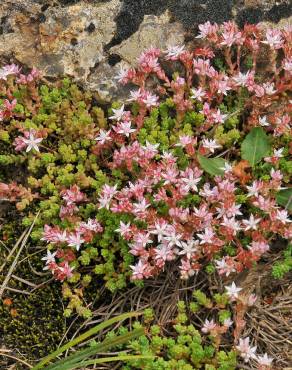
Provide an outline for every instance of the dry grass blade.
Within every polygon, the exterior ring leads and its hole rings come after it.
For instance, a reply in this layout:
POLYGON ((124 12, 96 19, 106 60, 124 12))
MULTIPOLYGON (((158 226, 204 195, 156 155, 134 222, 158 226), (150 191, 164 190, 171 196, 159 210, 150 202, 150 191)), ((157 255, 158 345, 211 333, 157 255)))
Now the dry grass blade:
POLYGON ((1 356, 7 357, 14 360, 18 363, 20 363, 31 369, 33 366, 31 365, 26 361, 15 356, 10 353, 11 351, 6 349, 2 349, 1 347, 0 352, 0 356, 1 356))
POLYGON ((3 294, 17 264, 17 262, 22 251, 25 246, 29 236, 34 226, 39 214, 39 212, 38 212, 34 219, 32 224, 28 230, 26 230, 25 234, 22 239, 20 247, 14 259, 13 263, 12 263, 8 272, 0 289, 0 299, 1 299, 3 294))
POLYGON ((38 287, 37 286, 37 285, 31 282, 17 276, 13 274, 12 273, 12 277, 17 280, 25 284, 34 288, 38 287))
MULTIPOLYGON (((15 244, 13 248, 11 250, 9 254, 6 258, 3 264, 1 265, 0 270, 0 274, 4 268, 6 264, 14 253, 17 248, 23 239, 27 231, 27 228, 22 234, 15 244)), ((4 244, 5 243, 1 242, 2 243, 4 244)))
POLYGON ((17 293, 22 294, 29 295, 32 293, 24 290, 20 290, 15 288, 10 288, 12 287, 5 286, 5 290, 7 290, 17 293))

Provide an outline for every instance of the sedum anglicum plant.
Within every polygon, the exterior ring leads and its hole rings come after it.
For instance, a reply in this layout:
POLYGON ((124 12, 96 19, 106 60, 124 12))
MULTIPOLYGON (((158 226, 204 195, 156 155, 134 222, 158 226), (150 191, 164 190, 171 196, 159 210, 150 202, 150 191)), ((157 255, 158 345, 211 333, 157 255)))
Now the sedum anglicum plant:
POLYGON ((14 203, 24 215, 23 224, 29 226, 36 211, 40 209, 40 216, 32 236, 34 242, 47 244, 47 255, 43 257, 45 268, 64 284, 63 294, 70 300, 67 315, 76 310, 85 317, 91 314, 82 308, 82 291, 95 279, 102 277, 111 291, 124 288, 129 278, 137 283, 157 275, 171 263, 177 263, 182 279, 187 279, 206 266, 216 268, 220 275, 227 276, 250 267, 271 250, 274 239, 291 240, 292 228, 289 213, 291 209, 291 119, 291 29, 265 30, 255 25, 246 25, 241 31, 233 22, 225 22, 222 26, 208 22, 199 26, 198 47, 191 51, 183 46, 170 46, 166 52, 153 47, 142 54, 135 69, 123 65, 117 78, 123 85, 130 82, 136 86, 125 103, 115 102, 106 114, 97 106, 89 93, 85 93, 66 79, 57 88, 40 84, 37 70, 25 76, 16 65, 6 65, 1 70, 1 126, 0 135, 2 151, 0 165, 4 169, 0 185, 0 198, 14 203), (258 71, 257 62, 263 48, 270 54, 269 73, 258 71), (25 170, 19 183, 14 182, 8 170, 16 167, 25 170), (69 284, 78 285, 80 295, 73 292, 69 284))

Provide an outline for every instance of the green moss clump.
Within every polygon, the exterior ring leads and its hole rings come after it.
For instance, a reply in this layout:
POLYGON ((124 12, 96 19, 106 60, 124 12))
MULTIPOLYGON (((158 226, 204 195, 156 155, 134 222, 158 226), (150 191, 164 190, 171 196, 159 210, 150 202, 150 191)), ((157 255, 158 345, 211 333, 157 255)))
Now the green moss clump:
POLYGON ((39 289, 29 295, 13 295, 12 304, 8 305, 1 303, 0 308, 0 322, 1 320, 0 332, 4 342, 7 347, 14 348, 30 357, 31 360, 40 358, 55 350, 63 337, 66 328, 64 319, 59 286, 56 283, 39 289))

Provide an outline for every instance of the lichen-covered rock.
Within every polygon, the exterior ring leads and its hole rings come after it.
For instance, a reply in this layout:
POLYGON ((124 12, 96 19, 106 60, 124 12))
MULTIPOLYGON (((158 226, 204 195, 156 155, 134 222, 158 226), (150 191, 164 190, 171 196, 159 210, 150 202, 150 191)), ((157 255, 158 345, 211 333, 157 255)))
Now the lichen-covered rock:
POLYGON ((112 47, 110 50, 117 54, 124 60, 135 65, 137 59, 142 52, 146 49, 154 46, 163 50, 170 45, 180 45, 184 43, 184 30, 182 24, 176 22, 170 23, 171 18, 169 12, 167 11, 160 16, 145 15, 143 21, 140 26, 138 31, 133 34, 132 36, 125 40, 119 45, 112 47))
POLYGON ((0 37, 0 54, 10 56, 29 67, 33 66, 41 70, 45 76, 55 77, 62 74, 67 74, 82 82, 86 80, 92 68, 106 59, 102 48, 113 38, 116 27, 114 20, 119 11, 120 5, 119 0, 113 0, 109 2, 91 5, 82 2, 65 8, 61 7, 50 7, 42 14, 41 8, 27 1, 23 2, 23 9, 14 7, 10 11, 7 3, 5 8, 9 18, 9 23, 13 32, 3 33, 0 37))
POLYGON ((95 68, 92 71, 86 82, 86 86, 91 90, 98 92, 99 100, 108 101, 112 99, 125 98, 129 92, 129 86, 124 87, 117 83, 116 76, 120 67, 120 63, 126 63, 130 65, 135 65, 138 57, 144 50, 153 46, 163 49, 170 45, 179 45, 184 43, 184 33, 183 26, 177 22, 170 23, 170 16, 167 11, 159 17, 151 15, 145 15, 144 20, 141 24, 137 32, 124 41, 120 45, 114 46, 110 49, 111 55, 117 56, 116 60, 121 61, 111 66, 109 63, 101 63, 95 68))

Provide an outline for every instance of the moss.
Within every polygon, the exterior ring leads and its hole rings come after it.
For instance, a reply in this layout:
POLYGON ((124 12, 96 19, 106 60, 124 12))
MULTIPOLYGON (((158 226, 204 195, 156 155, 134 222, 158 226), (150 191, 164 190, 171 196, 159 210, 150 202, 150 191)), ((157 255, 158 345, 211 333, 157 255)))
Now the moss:
POLYGON ((6 346, 15 349, 29 357, 30 360, 37 359, 46 355, 56 349, 64 334, 65 330, 65 323, 63 315, 63 309, 60 297, 60 291, 59 286, 55 284, 38 289, 30 295, 13 294, 11 297, 12 304, 8 306, 2 303, 0 306, 0 319, 1 323, 0 332, 6 346))

